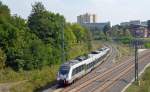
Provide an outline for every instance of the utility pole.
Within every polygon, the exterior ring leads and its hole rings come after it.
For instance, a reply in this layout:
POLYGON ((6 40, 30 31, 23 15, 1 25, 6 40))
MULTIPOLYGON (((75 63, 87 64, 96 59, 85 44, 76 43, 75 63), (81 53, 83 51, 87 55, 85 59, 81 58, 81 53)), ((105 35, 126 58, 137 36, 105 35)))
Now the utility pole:
POLYGON ((135 31, 140 30, 140 25, 136 26, 138 25, 135 25, 135 29, 133 29, 135 32, 134 36, 135 35, 134 45, 135 49, 135 81, 139 82, 138 81, 138 48, 139 42, 137 36, 137 32, 135 31))
POLYGON ((139 82, 138 81, 138 41, 136 37, 135 42, 135 81, 139 82))

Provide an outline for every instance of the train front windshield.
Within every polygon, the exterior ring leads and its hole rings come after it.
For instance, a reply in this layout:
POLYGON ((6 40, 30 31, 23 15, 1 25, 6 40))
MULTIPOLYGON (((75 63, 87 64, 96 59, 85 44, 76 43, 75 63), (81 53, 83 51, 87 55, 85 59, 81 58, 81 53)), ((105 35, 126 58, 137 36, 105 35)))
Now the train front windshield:
POLYGON ((69 67, 63 66, 62 66, 59 71, 59 73, 63 75, 67 75, 69 72, 69 67))
POLYGON ((60 74, 65 75, 69 73, 69 70, 60 70, 60 74))

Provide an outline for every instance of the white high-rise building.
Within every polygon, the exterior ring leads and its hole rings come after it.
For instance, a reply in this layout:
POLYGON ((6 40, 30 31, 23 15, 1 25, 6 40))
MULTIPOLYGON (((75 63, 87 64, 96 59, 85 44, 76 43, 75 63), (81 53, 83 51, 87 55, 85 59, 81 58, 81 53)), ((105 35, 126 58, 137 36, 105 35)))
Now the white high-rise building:
POLYGON ((97 18, 96 14, 91 14, 87 13, 82 15, 77 16, 77 23, 83 24, 84 23, 96 23, 97 19, 97 18))

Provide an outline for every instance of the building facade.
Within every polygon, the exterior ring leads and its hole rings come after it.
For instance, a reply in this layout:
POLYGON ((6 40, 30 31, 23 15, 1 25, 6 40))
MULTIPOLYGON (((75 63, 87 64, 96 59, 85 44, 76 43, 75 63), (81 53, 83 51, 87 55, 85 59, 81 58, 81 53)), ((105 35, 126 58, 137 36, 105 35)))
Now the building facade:
POLYGON ((111 26, 110 25, 110 22, 106 22, 104 23, 85 23, 80 25, 87 27, 85 28, 87 28, 92 31, 103 31, 104 27, 107 25, 111 26))
POLYGON ((147 26, 139 25, 131 25, 130 27, 130 31, 133 36, 136 37, 144 37, 144 38, 148 37, 148 31, 146 27, 147 26))
POLYGON ((120 23, 121 26, 128 26, 132 35, 135 36, 135 35, 139 37, 146 37, 144 38, 149 37, 149 32, 147 28, 148 24, 147 25, 147 21, 142 21, 142 22, 139 20, 131 20, 133 21, 125 22, 120 23))
POLYGON ((91 14, 87 13, 82 15, 77 16, 77 23, 81 24, 86 23, 96 23, 97 19, 97 15, 95 14, 91 14))
POLYGON ((103 31, 104 27, 107 25, 111 26, 110 25, 110 22, 98 23, 97 20, 97 15, 95 14, 91 14, 87 13, 82 15, 77 16, 77 23, 78 23, 83 26, 87 28, 92 31, 103 31))
POLYGON ((128 22, 124 22, 120 23, 121 26, 125 26, 136 25, 140 25, 147 26, 147 21, 134 20, 128 22))
POLYGON ((139 20, 133 20, 129 22, 131 26, 132 25, 141 25, 141 21, 139 20))

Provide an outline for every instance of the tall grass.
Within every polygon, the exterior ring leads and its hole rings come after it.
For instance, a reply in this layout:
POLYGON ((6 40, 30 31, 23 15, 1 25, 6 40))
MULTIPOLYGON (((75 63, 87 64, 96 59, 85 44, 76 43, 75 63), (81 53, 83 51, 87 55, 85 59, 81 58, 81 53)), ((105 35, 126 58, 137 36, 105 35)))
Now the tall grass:
POLYGON ((133 83, 126 91, 127 92, 150 92, 150 67, 148 67, 145 72, 141 77, 140 81, 140 85, 138 86, 133 83))
POLYGON ((10 89, 11 91, 12 92, 32 92, 38 89, 39 89, 44 86, 48 85, 49 82, 50 84, 55 80, 57 72, 59 68, 59 65, 54 65, 56 66, 49 67, 45 67, 41 70, 35 70, 27 72, 26 71, 26 75, 23 76, 27 76, 24 78, 28 80, 28 81, 24 83, 22 83, 18 85, 14 86, 10 89))

